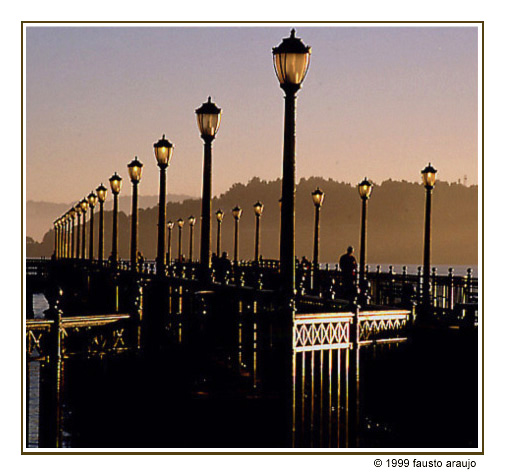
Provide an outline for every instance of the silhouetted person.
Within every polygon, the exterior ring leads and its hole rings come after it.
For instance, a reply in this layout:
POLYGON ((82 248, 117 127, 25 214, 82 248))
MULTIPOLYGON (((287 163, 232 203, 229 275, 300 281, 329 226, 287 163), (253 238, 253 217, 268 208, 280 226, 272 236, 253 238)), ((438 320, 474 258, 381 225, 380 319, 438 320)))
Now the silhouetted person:
POLYGON ((347 252, 340 257, 339 264, 342 274, 342 278, 343 286, 346 297, 350 298, 354 295, 355 291, 355 285, 357 270, 357 262, 355 257, 353 254, 354 250, 352 246, 347 247, 347 252))
POLYGON ((220 259, 220 265, 221 279, 223 280, 227 274, 227 271, 230 275, 232 269, 232 265, 230 260, 228 257, 228 253, 224 250, 220 259))

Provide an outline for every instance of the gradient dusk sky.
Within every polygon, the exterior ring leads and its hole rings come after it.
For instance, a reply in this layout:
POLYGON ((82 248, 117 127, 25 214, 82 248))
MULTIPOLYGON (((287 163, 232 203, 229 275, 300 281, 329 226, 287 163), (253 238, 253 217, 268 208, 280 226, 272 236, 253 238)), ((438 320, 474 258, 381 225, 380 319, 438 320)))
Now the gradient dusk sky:
MULTIPOLYGON (((139 193, 152 196, 158 194, 158 172, 152 146, 164 133, 176 145, 168 174, 168 192, 201 196, 203 144, 199 136, 194 110, 210 96, 223 110, 221 126, 213 146, 213 195, 223 193, 235 182, 246 183, 253 175, 270 181, 281 176, 284 99, 273 69, 271 50, 290 32, 291 26, 190 27, 169 25, 153 27, 26 27, 26 199, 59 202, 76 202, 116 172, 128 180, 127 165, 136 154, 145 165, 139 193)), ((467 176, 467 184, 478 183, 478 28, 415 26, 405 27, 297 26, 297 36, 313 48, 310 67, 297 101, 297 177, 321 176, 356 184, 365 176, 378 183, 389 178, 420 182, 420 171, 430 160, 438 170, 438 179, 454 182, 467 176)), ((125 179, 123 191, 130 193, 129 181, 125 179)))

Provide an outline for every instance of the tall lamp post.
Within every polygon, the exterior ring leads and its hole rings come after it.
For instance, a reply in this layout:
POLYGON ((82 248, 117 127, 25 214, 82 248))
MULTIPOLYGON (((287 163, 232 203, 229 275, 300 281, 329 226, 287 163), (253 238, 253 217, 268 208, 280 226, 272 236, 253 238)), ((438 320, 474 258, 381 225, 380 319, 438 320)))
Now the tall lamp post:
POLYGON ((141 179, 143 165, 136 156, 128 165, 128 171, 132 185, 132 202, 131 225, 130 257, 131 267, 132 271, 137 272, 138 270, 137 248, 138 238, 138 185, 141 179))
POLYGON ((82 211, 81 208, 80 203, 79 203, 75 205, 74 209, 76 213, 77 217, 77 223, 76 244, 76 259, 80 259, 81 257, 81 249, 80 242, 81 238, 80 227, 80 219, 82 211))
POLYGON ((64 258, 64 216, 59 217, 59 258, 62 259, 64 258))
POLYGON ((81 208, 82 212, 82 219, 83 217, 82 224, 82 256, 81 256, 83 260, 86 259, 86 215, 88 208, 88 203, 86 198, 84 198, 80 203, 81 208))
POLYGON ((312 198, 315 208, 314 238, 313 249, 313 259, 311 277, 311 288, 315 289, 316 285, 317 275, 319 268, 319 255, 320 233, 320 210, 324 200, 324 192, 317 187, 312 193, 312 198))
POLYGON ((76 213, 74 208, 71 208, 69 212, 71 223, 70 247, 69 253, 69 257, 71 258, 75 258, 75 236, 76 232, 75 225, 75 219, 76 213))
POLYGON ((121 190, 122 184, 122 179, 116 172, 109 179, 110 184, 113 195, 113 225, 112 242, 112 246, 111 259, 113 267, 117 266, 119 256, 118 253, 118 245, 119 241, 118 230, 118 196, 121 190))
POLYGON ((264 205, 258 201, 253 205, 255 216, 255 239, 254 260, 257 264, 259 260, 260 240, 260 219, 263 211, 264 205))
POLYGON ((57 259, 58 259, 58 229, 57 224, 58 220, 56 220, 53 222, 54 232, 54 258, 57 259))
POLYGON ((166 211, 166 171, 169 165, 173 152, 174 146, 162 134, 162 138, 154 144, 154 151, 156 160, 160 170, 159 201, 158 206, 159 211, 158 216, 158 239, 157 246, 156 269, 156 273, 162 276, 165 272, 165 233, 166 211))
POLYGON ((177 222, 178 228, 178 261, 182 263, 182 231, 184 224, 184 220, 180 217, 177 222))
POLYGON ((167 264, 169 264, 170 265, 172 260, 171 255, 171 245, 172 231, 174 224, 173 220, 172 222, 170 219, 167 223, 168 240, 167 247, 167 264))
POLYGON ((98 248, 98 259, 101 265, 104 258, 104 202, 106 198, 107 194, 107 189, 102 183, 96 190, 99 203, 99 225, 98 248))
POLYGON ((234 220, 234 265, 238 265, 238 257, 239 237, 239 221, 241 217, 242 213, 242 209, 238 206, 236 206, 232 211, 233 216, 234 220))
POLYGON ((92 191, 88 196, 88 202, 90 209, 90 218, 89 241, 89 260, 93 262, 94 254, 94 211, 97 201, 97 195, 92 191))
POLYGON ((195 217, 191 215, 188 219, 189 227, 190 225, 189 244, 189 262, 192 263, 193 261, 193 252, 194 232, 194 228, 196 221, 195 217))
POLYGON ((272 49, 275 71, 281 87, 285 93, 285 112, 282 181, 281 241, 280 248, 280 265, 282 289, 289 306, 294 311, 292 302, 295 289, 295 128, 296 94, 300 88, 308 70, 311 53, 311 48, 305 45, 300 39, 295 37, 295 30, 292 29, 290 37, 284 38, 279 46, 272 49))
POLYGON ((212 182, 212 143, 220 126, 221 118, 221 109, 214 104, 209 96, 207 103, 203 103, 196 111, 198 127, 202 138, 204 142, 204 156, 203 177, 202 200, 202 213, 201 242, 200 253, 201 279, 205 282, 209 282, 210 278, 210 262, 211 254, 210 250, 211 240, 211 204, 212 182))
POLYGON ((60 242, 60 251, 59 255, 62 260, 65 256, 64 251, 65 253, 65 218, 63 215, 59 220, 59 226, 60 232, 59 230, 60 242))
POLYGON ((293 354, 292 331, 295 314, 295 171, 295 128, 296 94, 300 88, 308 70, 311 53, 311 48, 307 46, 299 39, 295 37, 295 30, 292 29, 290 37, 282 40, 281 44, 272 49, 275 70, 280 86, 285 93, 285 109, 282 176, 280 258, 281 300, 283 311, 280 316, 282 331, 280 335, 283 398, 287 409, 287 428, 293 425, 293 415, 289 410, 292 397, 293 384, 292 375, 294 371, 292 366, 293 354), (288 424, 291 420, 292 425, 288 424))
POLYGON ((217 226, 217 236, 216 253, 218 257, 221 255, 221 225, 223 220, 224 214, 224 212, 220 209, 216 212, 217 226))
POLYGON ((423 268, 423 292, 422 290, 423 305, 426 311, 428 311, 431 305, 430 284, 430 272, 431 250, 431 211, 432 191, 435 185, 437 170, 436 171, 429 161, 429 164, 421 171, 423 183, 425 187, 426 191, 425 220, 424 243, 423 268))
POLYGON ((373 184, 366 178, 358 184, 358 189, 359 195, 362 201, 361 228, 360 250, 359 267, 360 265, 359 280, 359 287, 363 293, 365 290, 365 276, 367 253, 367 204, 372 192, 373 184))
POLYGON ((63 215, 59 220, 59 226, 60 246, 60 250, 59 254, 61 260, 62 259, 66 256, 64 256, 65 242, 65 219, 63 215))
POLYGON ((60 259, 60 218, 59 218, 55 221, 54 225, 55 231, 55 255, 56 259, 60 259))
POLYGON ((66 216, 66 231, 67 229, 66 238, 66 245, 65 256, 67 259, 71 257, 70 253, 71 251, 71 222, 70 211, 68 211, 65 216, 66 216))

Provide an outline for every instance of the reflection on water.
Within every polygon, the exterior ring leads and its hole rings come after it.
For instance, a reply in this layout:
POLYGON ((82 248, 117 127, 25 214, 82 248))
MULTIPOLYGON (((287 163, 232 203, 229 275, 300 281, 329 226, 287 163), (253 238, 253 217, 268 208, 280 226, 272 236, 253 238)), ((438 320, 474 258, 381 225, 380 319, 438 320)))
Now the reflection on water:
POLYGON ((276 347, 275 315, 256 314, 256 306, 237 303, 242 312, 236 314, 182 313, 183 299, 176 294, 169 303, 170 315, 164 326, 166 347, 156 355, 136 350, 118 355, 113 353, 27 363, 28 417, 27 446, 32 447, 144 447, 167 448, 198 447, 240 447, 247 448, 293 446, 298 448, 453 447, 473 447, 477 446, 476 338, 452 335, 419 335, 404 343, 344 347, 339 349, 295 352, 292 358, 292 375, 289 401, 285 400, 276 347), (287 408, 291 409, 291 423, 285 417, 287 408))
POLYGON ((46 311, 49 307, 49 306, 48 302, 43 293, 35 293, 33 296, 33 301, 34 317, 39 318, 45 317, 44 316, 44 311, 46 311))

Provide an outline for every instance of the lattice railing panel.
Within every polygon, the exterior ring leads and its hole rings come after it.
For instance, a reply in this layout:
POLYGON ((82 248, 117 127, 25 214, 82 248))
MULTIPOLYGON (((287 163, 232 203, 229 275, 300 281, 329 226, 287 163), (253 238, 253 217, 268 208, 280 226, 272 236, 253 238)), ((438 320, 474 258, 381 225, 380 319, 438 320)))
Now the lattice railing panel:
POLYGON ((350 342, 350 329, 353 316, 351 313, 337 313, 335 314, 303 315, 296 317, 293 329, 293 347, 296 352, 311 350, 335 349, 349 346, 350 342))

